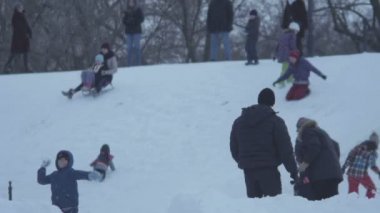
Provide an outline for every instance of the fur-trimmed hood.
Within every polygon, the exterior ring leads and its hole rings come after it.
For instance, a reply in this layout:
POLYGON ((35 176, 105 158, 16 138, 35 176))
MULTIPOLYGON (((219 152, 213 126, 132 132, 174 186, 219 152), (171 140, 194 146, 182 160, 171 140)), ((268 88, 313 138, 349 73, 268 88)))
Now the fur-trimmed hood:
POLYGON ((302 141, 302 135, 305 129, 310 128, 314 128, 318 127, 318 125, 316 121, 309 118, 304 117, 300 117, 296 125, 298 134, 297 139, 298 140, 302 141))

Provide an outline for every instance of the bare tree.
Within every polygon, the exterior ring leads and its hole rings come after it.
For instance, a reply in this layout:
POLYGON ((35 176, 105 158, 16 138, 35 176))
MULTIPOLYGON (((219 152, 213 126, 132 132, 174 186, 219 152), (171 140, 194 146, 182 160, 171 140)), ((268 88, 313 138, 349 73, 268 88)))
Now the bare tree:
POLYGON ((380 28, 379 24, 380 18, 380 5, 379 1, 375 0, 327 0, 328 6, 329 9, 333 18, 334 30, 341 34, 349 37, 355 44, 358 51, 368 50, 371 51, 380 51, 380 28))
MULTIPOLYGON (((33 32, 33 37, 31 41, 30 66, 35 71, 69 70, 86 68, 93 62, 93 58, 99 50, 99 46, 104 42, 110 42, 117 54, 121 66, 126 64, 124 58, 126 54, 124 26, 122 22, 123 11, 126 7, 126 0, 65 0, 35 0, 25 2, 26 15, 33 32)), ((145 14, 145 21, 143 25, 142 55, 144 64, 196 62, 209 59, 209 39, 206 28, 206 19, 209 0, 138 0, 145 14)), ((316 54, 320 55, 350 53, 365 50, 380 51, 380 4, 378 0, 332 0, 320 1, 308 0, 309 19, 311 23, 307 41, 308 55, 316 54)), ((247 22, 247 17, 251 9, 256 9, 261 19, 260 36, 258 44, 259 57, 268 59, 273 53, 281 29, 280 25, 284 8, 284 1, 272 0, 258 0, 254 1, 244 0, 232 0, 234 7, 234 29, 230 35, 233 41, 233 59, 245 59, 245 42, 246 36, 244 29, 247 22)), ((0 0, 0 67, 2 67, 9 55, 12 32, 11 20, 15 2, 11 0, 0 0)))

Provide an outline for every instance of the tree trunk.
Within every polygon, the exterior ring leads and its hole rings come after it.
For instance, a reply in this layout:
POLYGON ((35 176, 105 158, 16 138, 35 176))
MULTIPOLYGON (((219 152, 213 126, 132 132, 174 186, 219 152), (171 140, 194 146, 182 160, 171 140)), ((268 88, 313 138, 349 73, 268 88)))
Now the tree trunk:
POLYGON ((310 56, 314 56, 314 22, 313 18, 315 6, 314 4, 314 0, 308 0, 308 28, 307 45, 306 43, 307 49, 307 55, 310 56))

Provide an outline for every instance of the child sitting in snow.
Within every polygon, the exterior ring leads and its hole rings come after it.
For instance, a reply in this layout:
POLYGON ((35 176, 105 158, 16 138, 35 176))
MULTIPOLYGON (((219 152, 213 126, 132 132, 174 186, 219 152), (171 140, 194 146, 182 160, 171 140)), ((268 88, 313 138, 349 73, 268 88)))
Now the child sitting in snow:
POLYGON ((376 164, 376 160, 378 156, 377 152, 379 141, 378 135, 374 131, 370 136, 369 140, 367 140, 356 146, 351 150, 344 164, 342 170, 344 174, 347 167, 348 169, 347 173, 349 185, 349 193, 355 192, 358 193, 358 188, 361 183, 367 190, 366 195, 369 199, 375 197, 376 187, 371 178, 368 174, 368 168, 370 168, 380 177, 380 171, 376 164))
POLYGON ((101 77, 101 73, 104 69, 105 71, 104 64, 104 56, 101 54, 97 54, 95 58, 95 63, 90 69, 82 71, 81 76, 81 78, 82 82, 74 89, 70 89, 67 91, 62 91, 62 94, 70 99, 71 99, 73 95, 77 92, 81 90, 88 91, 88 92, 94 87, 96 82, 98 82, 101 77))
POLYGON ((115 169, 115 167, 113 163, 113 157, 110 153, 110 149, 109 145, 105 144, 101 147, 100 152, 100 153, 97 158, 97 159, 93 161, 90 165, 94 168, 94 170, 102 174, 102 180, 106 179, 105 178, 108 167, 110 167, 113 172, 115 169))
POLYGON ((295 50, 290 52, 289 56, 289 60, 290 64, 286 72, 277 80, 273 84, 273 86, 287 79, 293 74, 294 80, 293 86, 290 89, 285 99, 289 101, 292 100, 298 100, 302 99, 307 96, 310 92, 309 86, 309 82, 310 72, 313 72, 320 77, 325 80, 327 79, 327 76, 325 75, 312 65, 307 59, 303 58, 298 50, 295 50))

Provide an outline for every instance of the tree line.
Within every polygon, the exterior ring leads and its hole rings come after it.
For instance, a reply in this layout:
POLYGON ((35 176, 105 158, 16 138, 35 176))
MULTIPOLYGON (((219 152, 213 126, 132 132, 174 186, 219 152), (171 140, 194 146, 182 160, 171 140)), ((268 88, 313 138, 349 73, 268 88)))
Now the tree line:
MULTIPOLYGON (((126 45, 124 27, 122 20, 127 1, 123 0, 64 0, 36 0, 24 2, 27 18, 33 33, 29 63, 32 70, 37 71, 53 71, 82 69, 90 65, 101 44, 106 41, 112 44, 113 49, 117 55, 121 66, 126 65, 126 45)), ((200 62, 208 60, 210 39, 206 27, 206 21, 207 11, 210 0, 139 0, 139 5, 144 10, 145 20, 143 27, 142 54, 143 64, 178 63, 200 62)), ((321 56, 328 55, 356 53, 365 51, 380 52, 380 2, 376 0, 304 0, 308 7, 309 21, 305 53, 310 56, 317 55, 321 56)), ((250 0, 232 0, 234 7, 234 31, 230 34, 233 42, 233 60, 241 60, 245 58, 244 44, 245 40, 244 28, 250 9, 256 9, 262 21, 258 49, 260 58, 271 58, 275 48, 278 36, 281 32, 281 21, 286 1, 250 0)), ((15 1, 11 0, 0 0, 0 67, 2 67, 9 55, 12 32, 11 22, 15 1)))

